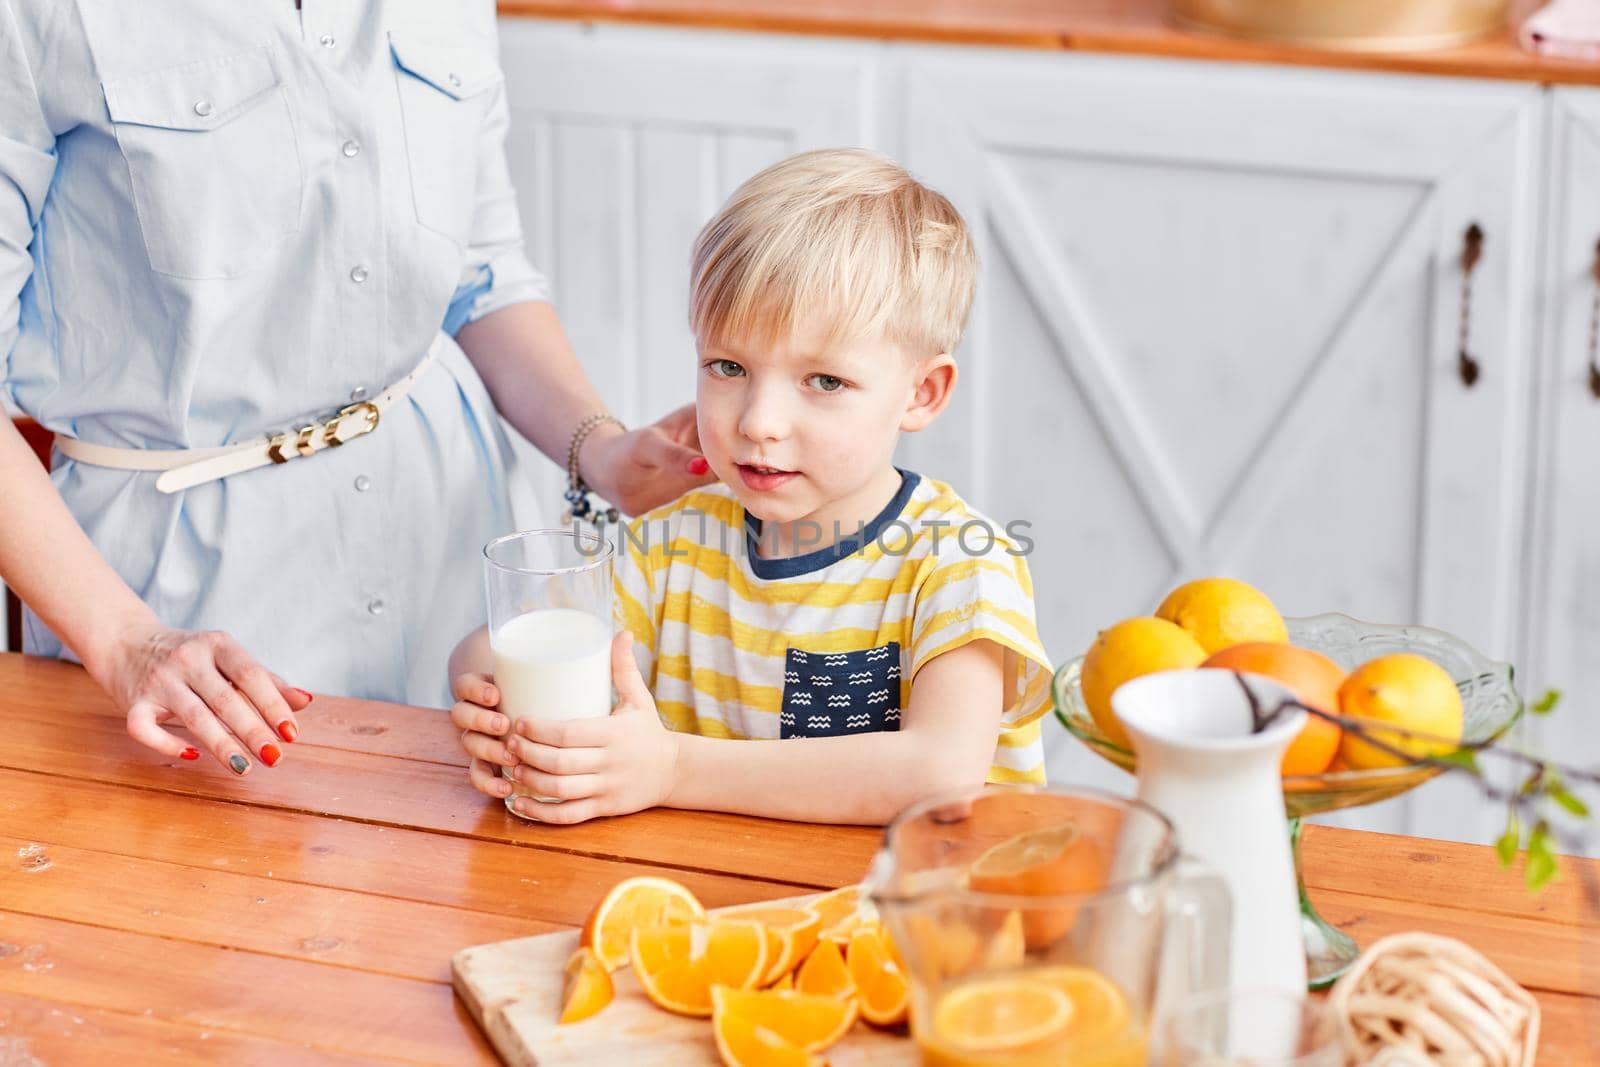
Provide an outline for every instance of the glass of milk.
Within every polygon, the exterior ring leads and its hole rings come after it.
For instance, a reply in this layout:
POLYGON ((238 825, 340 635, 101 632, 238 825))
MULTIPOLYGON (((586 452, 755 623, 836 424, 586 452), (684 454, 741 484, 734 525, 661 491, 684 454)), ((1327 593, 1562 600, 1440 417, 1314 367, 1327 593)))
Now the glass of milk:
POLYGON ((597 533, 584 530, 533 530, 506 535, 484 546, 485 574, 490 639, 501 711, 513 721, 524 718, 558 720, 607 716, 613 708, 610 653, 613 630, 613 546, 597 533))

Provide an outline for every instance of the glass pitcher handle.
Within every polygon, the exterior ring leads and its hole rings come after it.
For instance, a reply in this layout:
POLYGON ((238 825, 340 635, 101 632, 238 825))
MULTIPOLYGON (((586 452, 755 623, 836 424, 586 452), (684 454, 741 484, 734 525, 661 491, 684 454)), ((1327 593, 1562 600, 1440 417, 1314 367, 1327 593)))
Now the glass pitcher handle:
POLYGON ((1186 856, 1180 858, 1176 878, 1167 895, 1166 919, 1152 1020, 1159 1018, 1164 1006, 1175 1004, 1196 993, 1230 985, 1230 948, 1233 914, 1231 894, 1221 874, 1197 860, 1186 856))

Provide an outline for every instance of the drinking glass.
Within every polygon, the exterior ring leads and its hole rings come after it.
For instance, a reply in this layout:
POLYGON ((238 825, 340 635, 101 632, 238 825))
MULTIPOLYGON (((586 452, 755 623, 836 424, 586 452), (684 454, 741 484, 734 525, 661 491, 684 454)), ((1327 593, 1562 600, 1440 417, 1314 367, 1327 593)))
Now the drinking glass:
MULTIPOLYGON (((613 709, 610 652, 613 629, 613 546, 597 533, 583 530, 535 530, 515 533, 491 541, 484 549, 489 631, 501 712, 514 722, 524 718, 559 720, 606 716, 613 709)), ((506 806, 515 813, 508 796, 506 806)))

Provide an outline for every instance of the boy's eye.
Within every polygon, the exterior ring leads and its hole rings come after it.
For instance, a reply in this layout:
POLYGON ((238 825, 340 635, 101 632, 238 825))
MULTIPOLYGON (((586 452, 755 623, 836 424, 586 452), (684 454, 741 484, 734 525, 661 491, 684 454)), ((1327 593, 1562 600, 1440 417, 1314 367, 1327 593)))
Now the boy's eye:
POLYGON ((743 375, 745 369, 735 361, 725 359, 712 360, 709 365, 719 376, 728 377, 735 377, 743 375))
POLYGON ((820 391, 830 393, 842 389, 845 385, 844 381, 834 376, 823 374, 815 374, 810 376, 810 380, 814 388, 820 391))

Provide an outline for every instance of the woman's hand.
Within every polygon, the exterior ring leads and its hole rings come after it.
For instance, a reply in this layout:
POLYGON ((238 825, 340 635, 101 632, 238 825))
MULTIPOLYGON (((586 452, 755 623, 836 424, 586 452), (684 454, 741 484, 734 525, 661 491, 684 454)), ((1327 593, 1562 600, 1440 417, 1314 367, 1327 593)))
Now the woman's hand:
POLYGON ((500 695, 490 676, 482 673, 464 673, 452 679, 452 691, 456 701, 451 710, 452 723, 462 730, 461 745, 472 758, 469 768, 469 777, 474 788, 489 796, 502 799, 509 796, 513 788, 512 782, 501 775, 500 769, 516 767, 517 760, 507 749, 503 739, 510 729, 510 719, 494 710, 499 704, 500 695))
POLYGON ((226 633, 182 631, 154 623, 134 630, 86 668, 126 715, 128 732, 136 741, 160 753, 184 759, 198 759, 199 751, 163 727, 174 723, 186 726, 198 743, 237 774, 247 774, 252 764, 248 753, 253 753, 270 768, 283 758, 277 741, 293 742, 299 731, 293 713, 304 709, 312 700, 311 694, 285 684, 258 663, 226 633))
POLYGON ((561 721, 521 719, 505 746, 519 764, 513 772, 521 788, 535 796, 520 796, 512 802, 517 813, 541 823, 573 824, 597 817, 629 813, 662 804, 672 792, 677 766, 678 738, 660 722, 655 703, 633 659, 631 634, 623 630, 612 643, 612 675, 620 701, 610 717, 561 721), (541 802, 533 797, 552 797, 560 803, 541 802))
POLYGON ((693 488, 715 480, 699 448, 694 404, 678 408, 653 424, 624 434, 612 426, 595 429, 584 443, 579 456, 582 477, 598 493, 626 514, 637 515, 674 499, 693 488))

